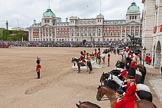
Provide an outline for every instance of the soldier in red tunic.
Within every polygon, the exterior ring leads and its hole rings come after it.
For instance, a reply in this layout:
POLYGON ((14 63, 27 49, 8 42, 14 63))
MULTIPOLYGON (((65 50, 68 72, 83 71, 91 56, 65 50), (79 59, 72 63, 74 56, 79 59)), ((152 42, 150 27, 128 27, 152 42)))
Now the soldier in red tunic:
POLYGON ((36 69, 37 75, 37 79, 40 79, 40 71, 41 67, 40 62, 40 58, 37 57, 36 64, 37 62, 36 69))
POLYGON ((147 54, 145 60, 146 64, 150 64, 151 59, 149 54, 147 54))
POLYGON ((85 56, 82 50, 80 53, 81 54, 79 59, 80 59, 77 64, 78 66, 78 73, 80 73, 80 66, 85 66, 86 65, 85 56))
POLYGON ((129 76, 129 79, 127 79, 127 87, 126 92, 123 98, 121 99, 123 100, 119 100, 114 104, 114 108, 134 108, 136 101, 136 95, 135 97, 136 90, 136 86, 134 76, 129 76))
POLYGON ((95 49, 94 56, 95 58, 97 55, 97 49, 95 49))
POLYGON ((136 69, 137 69, 137 65, 136 61, 131 61, 130 67, 136 69))
POLYGON ((101 55, 100 48, 98 48, 97 57, 98 61, 99 59, 99 65, 101 62, 101 58, 100 53, 101 55))
POLYGON ((108 68, 110 64, 110 54, 108 54, 108 59, 107 57, 108 64, 108 68))

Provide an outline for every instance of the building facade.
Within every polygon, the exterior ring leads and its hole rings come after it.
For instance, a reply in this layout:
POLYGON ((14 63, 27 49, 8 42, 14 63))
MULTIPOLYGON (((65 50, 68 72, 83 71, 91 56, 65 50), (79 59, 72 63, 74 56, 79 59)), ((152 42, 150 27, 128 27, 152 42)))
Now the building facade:
POLYGON ((106 20, 102 14, 97 15, 96 18, 91 18, 81 19, 76 16, 73 16, 68 19, 64 22, 61 21, 61 18, 57 17, 56 16, 52 11, 51 9, 47 9, 47 11, 43 13, 43 15, 41 23, 36 23, 36 21, 35 20, 33 25, 28 28, 29 32, 29 41, 68 41, 79 42, 84 40, 92 42, 97 41, 108 41, 113 40, 111 41, 124 40, 122 41, 130 39, 126 36, 129 35, 133 35, 136 37, 141 37, 142 35, 142 25, 140 15, 140 10, 138 6, 137 6, 135 2, 134 2, 127 8, 126 19, 124 20, 106 20))
POLYGON ((161 49, 162 43, 162 0, 142 0, 142 2, 144 5, 144 14, 143 16, 145 20, 144 21, 145 24, 143 26, 143 30, 146 30, 144 31, 143 32, 143 36, 142 38, 144 39, 143 44, 143 46, 145 46, 148 52, 151 53, 152 59, 152 65, 156 68, 160 68, 162 65, 162 47, 161 49))

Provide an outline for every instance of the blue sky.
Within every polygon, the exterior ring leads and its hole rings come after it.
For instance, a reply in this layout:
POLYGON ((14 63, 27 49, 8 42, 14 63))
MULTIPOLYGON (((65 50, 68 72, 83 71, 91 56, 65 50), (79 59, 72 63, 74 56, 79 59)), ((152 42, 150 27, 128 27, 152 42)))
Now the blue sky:
MULTIPOLYGON (((77 16, 80 18, 95 18, 100 12, 100 0, 0 0, 0 28, 3 27, 5 27, 6 20, 8 20, 9 24, 9 28, 16 27, 26 27, 30 26, 35 18, 36 22, 41 22, 41 20, 43 13, 43 12, 47 11, 45 10, 50 7, 57 17, 61 17, 64 22, 65 20, 65 18, 69 18, 71 16, 77 16)), ((139 6, 141 11, 142 11, 143 7, 143 5, 141 2, 142 0, 101 0, 101 12, 107 20, 118 19, 125 19, 125 14, 126 16, 127 9, 131 4, 134 1, 139 6)))

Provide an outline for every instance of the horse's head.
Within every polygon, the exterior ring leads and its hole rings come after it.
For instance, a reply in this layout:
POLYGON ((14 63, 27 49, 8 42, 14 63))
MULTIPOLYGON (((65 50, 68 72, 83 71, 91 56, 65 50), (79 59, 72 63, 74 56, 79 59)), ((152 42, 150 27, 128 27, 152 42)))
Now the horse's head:
POLYGON ((125 64, 124 63, 118 60, 115 66, 118 68, 123 68, 124 70, 124 66, 125 64))
POLYGON ((105 81, 107 78, 108 80, 108 78, 110 74, 109 73, 105 73, 103 72, 101 76, 100 81, 101 83, 105 81))
POLYGON ((110 88, 108 88, 104 86, 100 85, 97 89, 98 89, 97 93, 96 98, 98 101, 101 101, 102 98, 105 94, 110 100, 113 99, 115 96, 115 91, 110 88))
POLYGON ((76 57, 72 57, 71 63, 72 61, 72 63, 80 61, 78 60, 80 59, 76 57))
POLYGON ((97 93, 96 98, 98 101, 101 101, 102 98, 105 94, 105 92, 102 86, 100 86, 96 89, 98 89, 97 93))
POLYGON ((130 57, 127 57, 126 60, 126 64, 130 63, 128 64, 130 64, 132 60, 130 57))
POLYGON ((120 68, 120 61, 118 60, 115 65, 116 67, 120 68))
POLYGON ((117 76, 122 72, 120 70, 114 69, 111 71, 110 72, 110 73, 116 76, 117 76))

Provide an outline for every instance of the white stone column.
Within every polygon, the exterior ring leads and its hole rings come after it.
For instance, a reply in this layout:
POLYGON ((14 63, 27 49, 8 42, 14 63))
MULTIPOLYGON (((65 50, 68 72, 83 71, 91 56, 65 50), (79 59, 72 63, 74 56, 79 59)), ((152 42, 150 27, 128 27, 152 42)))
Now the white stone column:
POLYGON ((130 31, 129 29, 130 32, 130 36, 131 34, 131 30, 132 32, 131 27, 130 25, 130 31))
POLYGON ((160 1, 158 9, 158 17, 157 22, 158 26, 157 24, 158 28, 157 29, 158 31, 156 32, 160 32, 160 26, 162 23, 162 1, 160 1))
POLYGON ((50 27, 48 27, 48 42, 50 39, 50 35, 49 37, 50 32, 49 34, 50 27))
POLYGON ((125 37, 126 39, 127 30, 127 26, 125 26, 125 37))
POLYGON ((31 30, 31 39, 33 42, 33 27, 31 30))
POLYGON ((31 41, 31 29, 28 30, 29 35, 28 40, 31 41))
POLYGON ((138 32, 139 36, 140 38, 141 32, 141 28, 139 24, 139 34, 138 32))
POLYGON ((121 41, 122 39, 123 32, 122 34, 122 32, 123 26, 120 26, 120 34, 121 32, 120 37, 121 41))
POLYGON ((125 26, 125 39, 124 39, 126 43, 127 39, 127 26, 125 26))
POLYGON ((54 28, 55 32, 55 41, 56 43, 56 38, 57 32, 56 31, 56 27, 54 28))
POLYGON ((76 32, 75 25, 73 29, 74 29, 74 36, 76 42, 76 32))
POLYGON ((96 27, 96 37, 98 36, 98 32, 97 31, 98 31, 98 27, 96 27))
POLYGON ((134 37, 136 34, 135 35, 136 30, 136 26, 134 26, 134 37))

